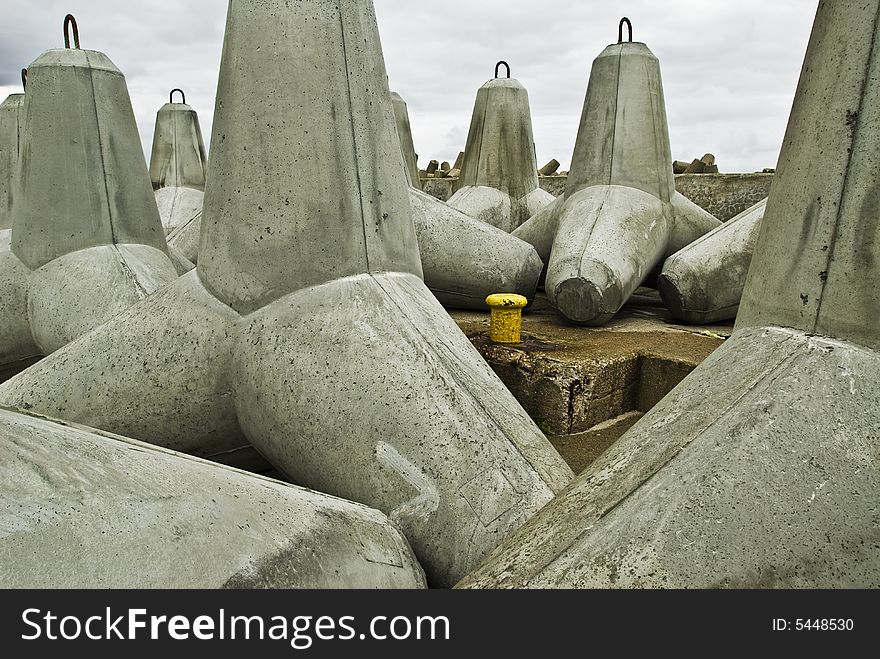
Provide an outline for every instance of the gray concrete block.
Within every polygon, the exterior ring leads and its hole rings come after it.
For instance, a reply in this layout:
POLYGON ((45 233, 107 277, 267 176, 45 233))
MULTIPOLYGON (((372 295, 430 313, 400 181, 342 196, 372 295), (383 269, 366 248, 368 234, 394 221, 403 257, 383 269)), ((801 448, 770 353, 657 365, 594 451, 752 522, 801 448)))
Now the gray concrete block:
POLYGON ((760 226, 767 204, 764 200, 667 258, 657 285, 664 301, 674 317, 692 323, 704 323, 735 318, 740 303, 760 226))
POLYGON ((468 215, 510 233, 536 212, 552 201, 553 197, 539 189, 531 116, 527 91, 517 80, 510 78, 496 78, 487 82, 478 90, 456 191, 447 203, 468 215))
POLYGON ((514 234, 532 244, 547 266, 545 286, 550 301, 564 319, 577 324, 598 325, 607 322, 664 258, 718 225, 718 220, 675 192, 667 123, 659 63, 645 44, 629 42, 608 46, 593 63, 575 150, 563 197, 522 225, 514 234))
POLYGON ((366 507, 84 427, 0 407, 0 488, 3 503, 0 507, 0 584, 7 588, 424 588, 424 576, 404 537, 383 514, 366 507))
POLYGON ((416 151, 415 151, 407 105, 403 98, 397 92, 392 92, 392 99, 396 128, 400 141, 402 153, 404 157, 408 179, 411 186, 421 189, 416 151))
POLYGON ((486 297, 496 293, 516 293, 532 300, 544 265, 532 246, 497 228, 469 217, 429 195, 414 189, 410 193, 414 224, 418 239, 425 284, 444 306, 487 310, 486 297))

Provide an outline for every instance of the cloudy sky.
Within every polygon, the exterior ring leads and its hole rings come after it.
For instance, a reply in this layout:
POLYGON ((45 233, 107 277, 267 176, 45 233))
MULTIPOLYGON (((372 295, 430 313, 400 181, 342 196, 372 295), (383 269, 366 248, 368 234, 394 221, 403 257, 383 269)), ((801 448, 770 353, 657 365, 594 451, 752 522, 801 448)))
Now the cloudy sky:
MULTIPOLYGON (((816 8, 817 0, 632 0, 624 2, 543 0, 375 0, 390 84, 408 103, 421 167, 431 158, 452 161, 465 144, 475 91, 492 75, 496 60, 508 60, 514 76, 529 89, 539 165, 555 157, 568 169, 592 60, 609 43, 616 42, 618 20, 625 14, 633 21, 635 41, 645 41, 661 61, 674 159, 689 160, 713 152, 722 171, 747 172, 775 166, 816 8)), ((170 88, 183 87, 189 104, 198 111, 207 142, 210 132, 227 2, 222 0, 1 0, 0 5, 0 95, 20 91, 19 71, 46 49, 63 46, 62 23, 65 13, 74 13, 79 23, 82 47, 105 52, 126 75, 145 150, 149 152, 156 111, 167 99, 170 88)))

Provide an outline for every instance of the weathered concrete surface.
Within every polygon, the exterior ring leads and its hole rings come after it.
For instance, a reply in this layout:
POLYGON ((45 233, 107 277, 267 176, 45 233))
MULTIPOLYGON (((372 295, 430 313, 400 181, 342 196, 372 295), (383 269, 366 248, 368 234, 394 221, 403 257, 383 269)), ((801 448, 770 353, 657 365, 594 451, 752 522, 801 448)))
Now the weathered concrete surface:
POLYGON ((0 366, 14 364, 42 354, 33 339, 29 322, 27 305, 30 270, 10 251, 11 230, 0 230, 0 366))
POLYGON ((497 228, 469 217, 423 192, 414 189, 410 192, 413 220, 418 240, 425 283, 438 300, 446 307, 486 310, 486 297, 495 293, 517 293, 531 300, 534 296, 543 267, 542 262, 531 245, 497 228))
POLYGON ((774 173, 727 173, 725 174, 683 174, 675 175, 675 189, 723 222, 730 220, 769 196, 774 173))
MULTIPOLYGON (((725 173, 721 174, 705 175, 678 174, 674 176, 675 189, 690 200, 721 221, 727 221, 768 196, 773 177, 773 173, 725 173)), ((443 201, 449 200, 458 184, 458 178, 423 178, 419 180, 424 191, 443 201)), ((551 176, 538 176, 538 187, 556 197, 564 194, 568 178, 567 174, 551 176)))
POLYGON ((188 104, 168 102, 157 113, 150 160, 150 175, 153 189, 185 187, 204 191, 207 159, 197 113, 188 104))
POLYGON ((19 171, 16 178, 15 211, 11 233, 0 242, 0 302, 4 307, 3 331, 0 335, 0 367, 33 356, 34 345, 47 354, 85 333, 178 277, 175 263, 170 260, 152 194, 124 78, 105 55, 90 50, 64 49, 46 51, 29 68, 28 91, 24 99, 19 171))
POLYGON ((24 94, 11 94, 0 105, 0 230, 9 229, 12 225, 12 203, 13 183, 18 167, 20 137, 23 121, 23 106, 24 94))
POLYGON ((733 324, 694 326, 675 324, 655 291, 644 288, 638 291, 609 323, 601 327, 573 326, 558 317, 542 292, 538 293, 533 304, 523 316, 522 342, 518 344, 495 344, 488 339, 488 312, 453 311, 451 316, 531 417, 547 435, 568 435, 583 432, 633 411, 647 412, 729 336, 733 324))
POLYGON ((539 189, 531 117, 527 90, 516 80, 509 78, 495 78, 478 89, 457 190, 447 203, 465 214, 497 227, 509 233, 552 201, 552 196, 539 189))
POLYGON ((169 249, 179 254, 194 264, 198 264, 198 258, 203 210, 203 197, 198 209, 192 208, 193 212, 191 216, 173 229, 167 236, 169 249))
POLYGON ((425 578, 405 539, 383 514, 365 507, 119 437, 0 407, 0 501, 0 586, 13 588, 423 588, 425 578))
POLYGON ((782 329, 759 329, 743 332, 720 348, 526 526, 508 540, 488 563, 462 582, 469 587, 699 588, 880 587, 880 566, 875 547, 880 540, 874 503, 880 495, 876 456, 880 403, 877 385, 880 361, 875 351, 782 329))
POLYGON ((875 349, 880 348, 880 225, 880 189, 877 185, 876 164, 880 155, 880 108, 875 100, 880 94, 880 56, 875 46, 878 35, 878 1, 861 3, 821 2, 770 196, 752 262, 763 266, 751 268, 737 319, 737 328, 776 324, 848 340, 875 349))
POLYGON ((415 150, 407 105, 403 98, 396 92, 392 92, 392 99, 396 129, 398 134, 410 184, 414 187, 421 189, 417 162, 418 158, 415 150))
POLYGON ((658 287, 665 303, 675 318, 694 323, 713 322, 735 318, 745 284, 754 248, 767 203, 765 199, 671 256, 666 261, 659 279, 658 287))
POLYGON ((661 260, 718 225, 718 221, 674 191, 667 122, 659 62, 643 43, 620 43, 607 47, 593 63, 578 135, 564 196, 517 229, 513 234, 532 244, 547 266, 545 289, 552 304, 569 322, 592 325, 604 324, 615 314, 661 260))
POLYGON ((124 77, 106 55, 95 51, 72 49, 53 49, 41 54, 28 68, 28 88, 24 103, 25 119, 20 160, 20 185, 15 191, 16 203, 11 250, 31 269, 39 268, 55 258, 79 249, 115 243, 145 244, 167 253, 166 246, 124 77))
POLYGON ((366 0, 291 5, 283 0, 230 2, 219 83, 198 270, 0 386, 2 401, 105 428, 124 425, 129 436, 208 455, 233 447, 242 433, 280 470, 304 485, 357 498, 392 515, 405 531, 432 585, 451 585, 481 561, 497 543, 553 497, 571 478, 573 473, 424 286, 403 166, 372 3, 366 0), (273 43, 272 62, 291 82, 281 87, 264 85, 266 58, 253 56, 259 44, 273 43), (325 184, 333 178, 343 183, 343 194, 325 184), (262 139, 267 124, 273 127, 273 141, 262 139), (315 147, 334 142, 333 151, 315 147))
POLYGON ((734 336, 697 369, 463 584, 471 586, 666 587, 880 587, 880 530, 875 503, 880 495, 880 469, 877 462, 880 421, 880 333, 875 314, 878 242, 869 239, 878 225, 869 200, 876 185, 872 170, 880 143, 875 99, 880 53, 874 48, 880 29, 880 1, 854 4, 835 0, 820 2, 780 158, 778 174, 766 208, 734 336))

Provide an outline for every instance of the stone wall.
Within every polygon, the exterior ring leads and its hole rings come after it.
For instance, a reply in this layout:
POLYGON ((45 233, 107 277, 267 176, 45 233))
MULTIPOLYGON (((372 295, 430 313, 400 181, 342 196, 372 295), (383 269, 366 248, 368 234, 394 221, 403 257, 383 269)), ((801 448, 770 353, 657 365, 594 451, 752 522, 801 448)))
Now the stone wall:
MULTIPOLYGON (((720 220, 726 221, 768 196, 773 177, 772 173, 755 173, 753 174, 681 174, 675 176, 676 189, 720 220)), ((443 201, 448 200, 452 195, 457 178, 423 178, 422 182, 424 191, 443 201)), ((557 197, 563 193, 567 180, 566 176, 539 177, 540 187, 557 197)))

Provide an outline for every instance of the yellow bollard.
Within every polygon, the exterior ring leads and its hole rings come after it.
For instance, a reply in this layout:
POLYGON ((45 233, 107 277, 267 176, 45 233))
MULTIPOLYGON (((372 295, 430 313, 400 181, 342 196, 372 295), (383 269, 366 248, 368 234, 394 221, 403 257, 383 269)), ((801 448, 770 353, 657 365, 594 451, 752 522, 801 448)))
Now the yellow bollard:
POLYGON ((519 343, 521 339, 522 310, 528 303, 527 298, 516 294, 494 294, 487 297, 486 301, 491 309, 489 336, 490 340, 497 343, 519 343))

